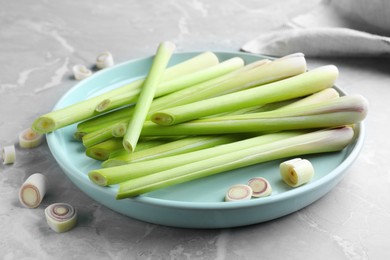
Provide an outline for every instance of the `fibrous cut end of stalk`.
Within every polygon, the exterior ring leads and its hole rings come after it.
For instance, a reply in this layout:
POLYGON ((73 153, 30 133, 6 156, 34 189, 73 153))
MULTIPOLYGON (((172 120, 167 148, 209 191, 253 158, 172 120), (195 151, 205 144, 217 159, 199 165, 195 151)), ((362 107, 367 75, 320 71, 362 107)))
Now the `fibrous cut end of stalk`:
POLYGON ((159 125, 166 126, 172 125, 174 121, 174 119, 171 115, 164 113, 154 113, 151 118, 152 119, 150 120, 159 125))
POLYGON ((104 99, 103 101, 98 104, 95 110, 98 112, 102 112, 106 110, 107 107, 111 104, 111 100, 109 99, 104 99))
POLYGON ((230 202, 235 201, 239 201, 250 200, 252 196, 253 193, 251 187, 247 185, 241 184, 238 184, 231 186, 226 193, 225 197, 225 201, 230 202))
POLYGON ((100 186, 107 186, 107 181, 105 177, 99 173, 97 172, 91 171, 88 175, 89 179, 94 183, 100 186))
POLYGON ((43 137, 43 135, 37 132, 30 128, 28 128, 24 130, 19 134, 19 144, 21 148, 34 148, 38 146, 42 143, 43 137))
POLYGON ((49 117, 41 116, 35 120, 32 126, 32 130, 36 132, 41 134, 51 132, 54 130, 55 130, 56 126, 55 120, 49 117))

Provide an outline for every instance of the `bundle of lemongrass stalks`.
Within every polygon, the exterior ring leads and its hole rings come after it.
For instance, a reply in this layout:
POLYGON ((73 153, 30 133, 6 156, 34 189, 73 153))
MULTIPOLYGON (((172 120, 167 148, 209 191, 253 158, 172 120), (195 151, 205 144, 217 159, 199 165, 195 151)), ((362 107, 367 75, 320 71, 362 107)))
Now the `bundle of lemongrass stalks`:
POLYGON ((299 53, 272 60, 264 59, 248 64, 238 57, 220 62, 214 53, 206 52, 171 67, 167 67, 175 46, 169 42, 163 42, 158 48, 150 69, 146 77, 100 95, 39 117, 33 124, 33 129, 40 133, 47 133, 78 122, 75 136, 85 147, 87 156, 102 161, 102 167, 89 172, 89 179, 100 186, 119 184, 117 199, 131 197, 172 185, 267 161, 301 155, 340 151, 353 141, 354 133, 353 126, 363 120, 367 113, 367 102, 361 95, 341 96, 333 86, 339 72, 335 66, 329 65, 307 71, 304 55, 299 53))

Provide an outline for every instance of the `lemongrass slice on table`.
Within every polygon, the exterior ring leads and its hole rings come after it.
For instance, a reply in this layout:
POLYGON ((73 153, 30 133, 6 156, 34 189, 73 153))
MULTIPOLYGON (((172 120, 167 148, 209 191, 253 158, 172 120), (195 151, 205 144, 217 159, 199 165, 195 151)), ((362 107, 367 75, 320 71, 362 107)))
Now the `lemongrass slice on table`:
POLYGON ((45 215, 47 223, 51 229, 58 233, 60 233, 68 231, 73 228, 74 228, 77 223, 77 212, 75 208, 71 205, 66 203, 56 203, 49 205, 45 210, 45 215))
POLYGON ((265 178, 261 177, 253 177, 255 178, 251 178, 248 182, 248 186, 250 186, 251 187, 253 192, 252 195, 254 197, 264 197, 269 196, 272 192, 272 188, 270 184, 265 178))
POLYGON ((232 186, 231 186, 226 193, 225 197, 225 201, 229 202, 233 201, 237 201, 250 200, 252 196, 252 190, 250 186, 242 184, 237 184, 232 186))
POLYGON ((82 65, 77 65, 73 66, 73 73, 76 80, 82 80, 92 75, 92 71, 87 68, 86 66, 82 65))
POLYGON ((46 192, 47 180, 45 176, 43 174, 39 173, 34 173, 28 177, 19 190, 19 200, 23 206, 27 207, 28 208, 35 208, 39 206, 46 192))
POLYGON ((2 149, 2 154, 3 164, 11 164, 15 162, 16 155, 15 153, 15 149, 14 145, 7 145, 9 146, 4 146, 2 149))
POLYGON ((100 69, 102 69, 113 66, 114 65, 114 61, 113 56, 110 52, 106 51, 98 55, 96 59, 96 67, 100 69))
POLYGON ((20 147, 25 148, 33 148, 39 146, 42 142, 43 139, 43 135, 39 133, 38 133, 30 128, 28 128, 24 130, 19 134, 19 143, 20 147))
POLYGON ((314 175, 314 170, 313 166, 309 160, 299 158, 295 158, 281 163, 280 166, 280 173, 282 178, 284 182, 290 186, 295 187, 301 186, 302 185, 310 181, 314 175))

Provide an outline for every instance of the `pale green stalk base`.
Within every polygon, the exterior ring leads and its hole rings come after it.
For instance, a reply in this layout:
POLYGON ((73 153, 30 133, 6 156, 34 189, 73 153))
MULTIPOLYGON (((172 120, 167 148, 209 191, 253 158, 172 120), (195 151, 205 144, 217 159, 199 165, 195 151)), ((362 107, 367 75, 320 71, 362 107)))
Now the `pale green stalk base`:
POLYGON ((229 153, 215 157, 181 166, 124 182, 120 184, 116 198, 120 199, 132 197, 166 187, 224 172, 251 165, 273 160, 278 159, 307 154, 320 153, 338 151, 346 147, 352 141, 354 134, 352 128, 348 127, 337 129, 327 130, 310 133, 246 149, 229 153))

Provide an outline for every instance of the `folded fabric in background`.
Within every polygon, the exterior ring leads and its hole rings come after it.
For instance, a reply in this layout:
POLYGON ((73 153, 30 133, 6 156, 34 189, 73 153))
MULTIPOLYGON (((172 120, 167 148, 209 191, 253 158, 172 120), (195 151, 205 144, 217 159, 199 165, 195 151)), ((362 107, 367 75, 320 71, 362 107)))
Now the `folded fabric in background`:
POLYGON ((248 52, 264 54, 274 56, 281 56, 296 52, 301 52, 310 57, 390 57, 390 0, 324 0, 316 9, 309 13, 294 18, 282 27, 271 32, 266 32, 255 39, 248 42, 242 46, 241 50, 248 52))

